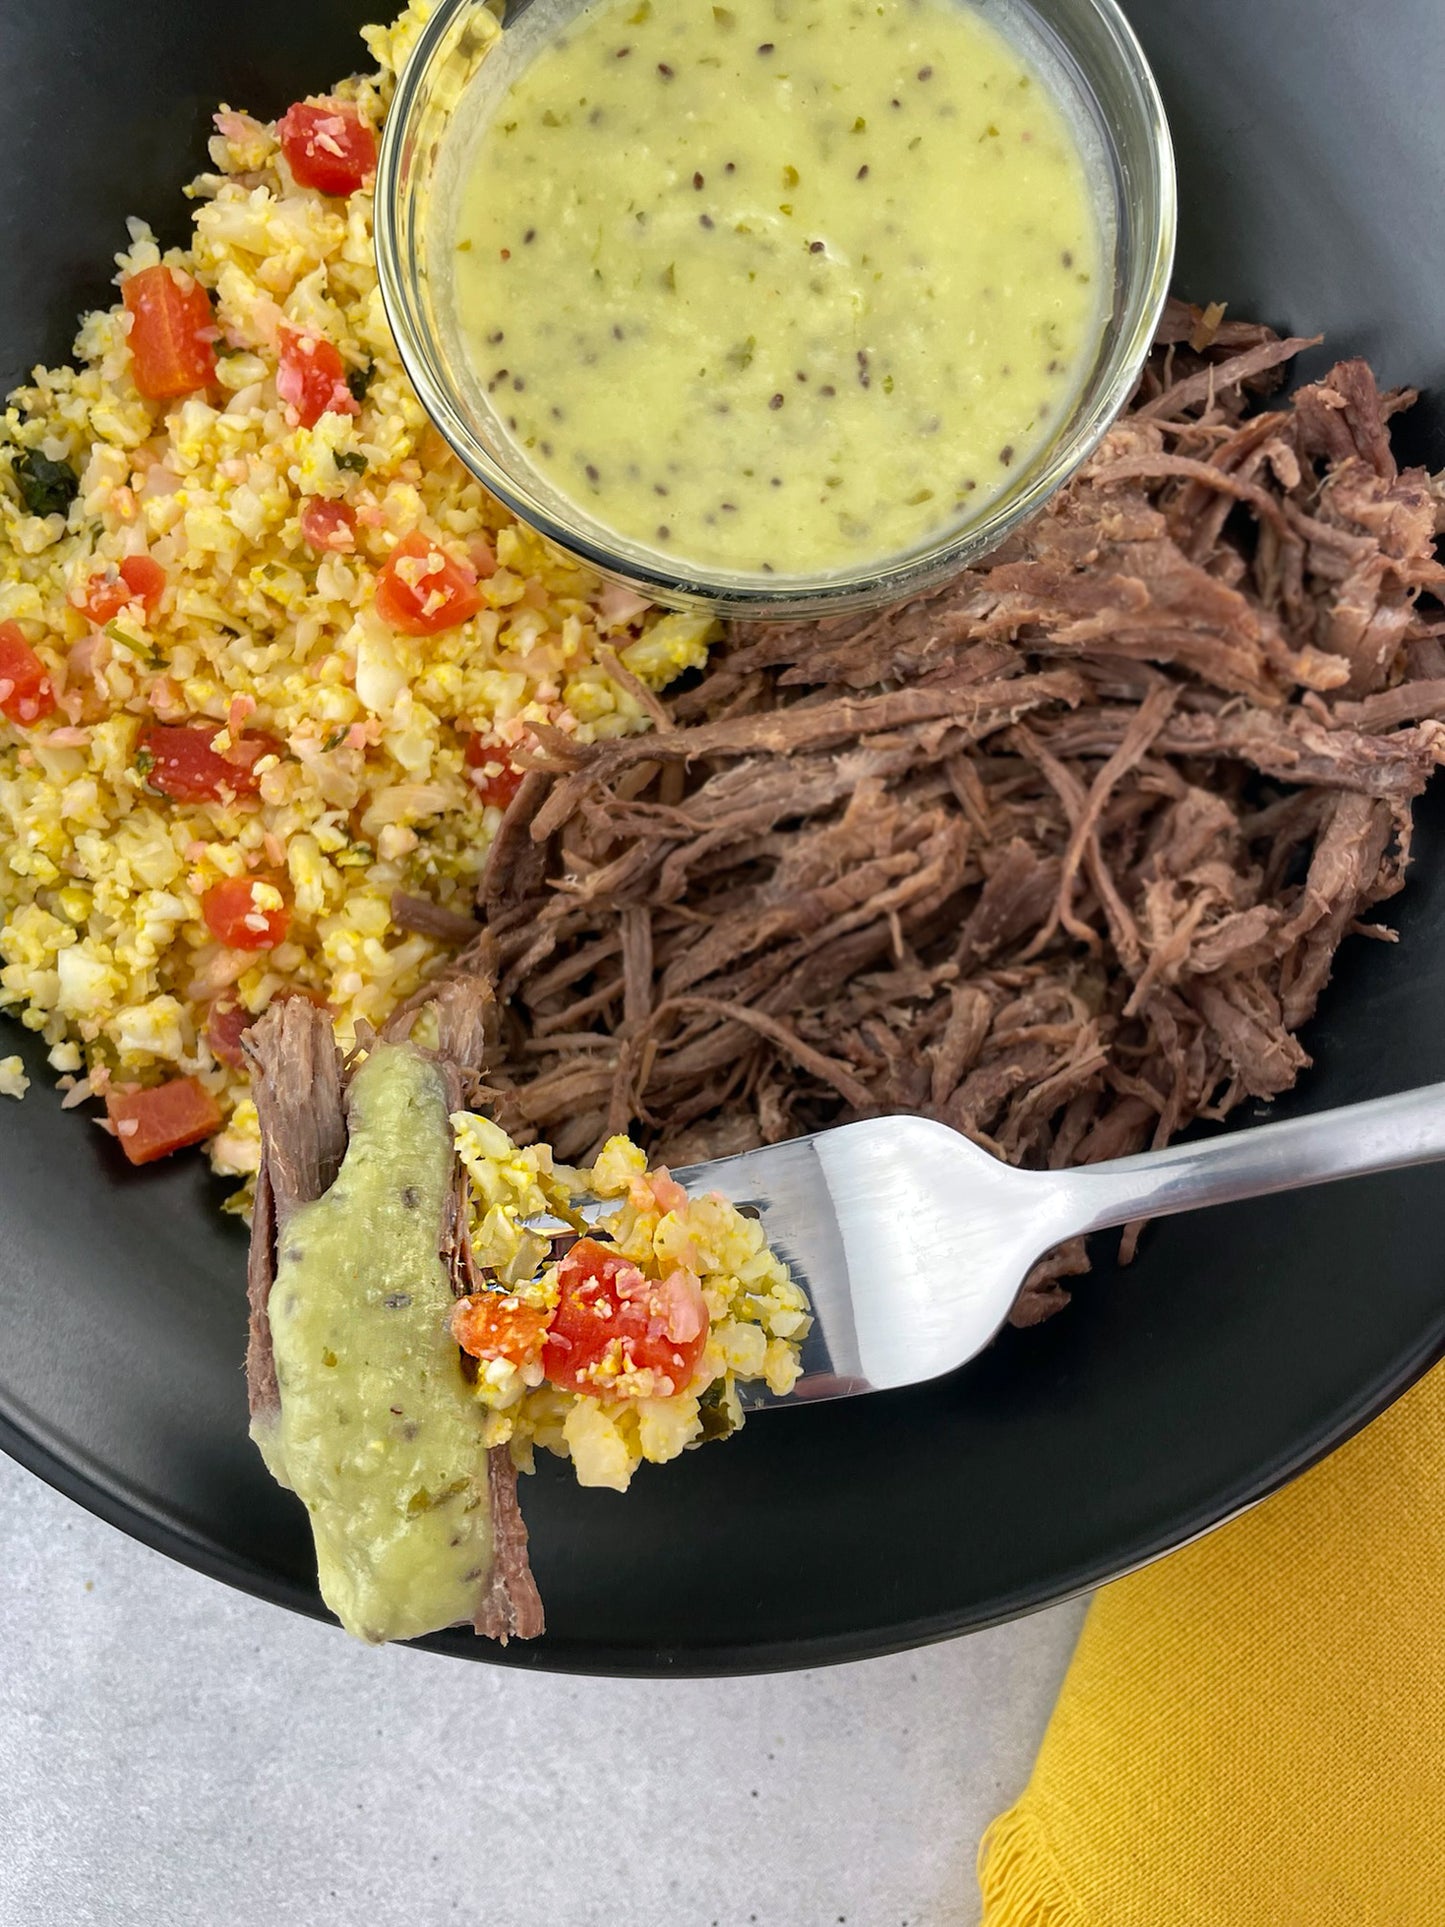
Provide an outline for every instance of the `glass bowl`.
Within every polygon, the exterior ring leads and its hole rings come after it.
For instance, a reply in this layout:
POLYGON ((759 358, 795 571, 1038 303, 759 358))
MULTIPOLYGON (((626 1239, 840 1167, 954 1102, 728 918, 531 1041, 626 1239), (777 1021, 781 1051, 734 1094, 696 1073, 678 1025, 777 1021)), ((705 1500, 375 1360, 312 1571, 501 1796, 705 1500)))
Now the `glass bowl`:
POLYGON ((1053 437, 982 511, 937 530, 909 549, 820 574, 752 574, 688 564, 618 534, 550 484, 511 441, 468 364, 450 302, 451 221, 458 188, 491 109, 534 53, 581 11, 587 0, 528 0, 510 8, 499 40, 495 14, 477 0, 441 0, 398 81, 382 144, 376 186, 375 240, 381 291, 404 365, 429 416, 466 467, 515 514, 591 568, 667 606, 764 619, 841 614, 898 600, 945 580, 1000 543, 1081 466, 1130 396, 1151 343, 1172 269, 1176 216, 1174 159, 1162 103, 1141 47, 1113 0, 972 0, 977 10, 1034 61, 1069 117, 1094 177, 1106 255, 1112 254, 1112 294, 1094 363, 1053 437))

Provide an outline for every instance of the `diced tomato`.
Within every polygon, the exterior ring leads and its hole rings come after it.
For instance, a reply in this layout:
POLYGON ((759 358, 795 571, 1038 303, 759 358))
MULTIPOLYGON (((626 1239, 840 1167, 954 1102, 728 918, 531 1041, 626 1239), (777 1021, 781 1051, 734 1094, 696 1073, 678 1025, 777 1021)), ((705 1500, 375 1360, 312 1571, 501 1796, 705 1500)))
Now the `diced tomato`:
POLYGON ((107 1111, 123 1153, 133 1165, 142 1165, 209 1138, 220 1129, 223 1119, 219 1105, 195 1078, 182 1076, 155 1087, 129 1093, 111 1092, 105 1097, 107 1111))
POLYGON ((240 877, 225 879, 205 892, 201 904, 203 919, 217 940, 230 948, 251 951, 273 948, 284 940, 290 923, 290 912, 284 903, 273 903, 268 900, 279 893, 274 884, 263 878, 240 877))
POLYGON ((453 628, 469 620, 481 606, 474 569, 453 559, 418 530, 399 542, 377 577, 375 609, 391 627, 411 636, 428 636, 453 628))
POLYGON ((82 607, 94 624, 103 625, 131 603, 140 601, 148 618, 154 615, 167 582, 165 570, 149 556, 143 554, 125 558, 116 570, 105 570, 90 578, 82 607))
POLYGON ((132 321, 129 337, 135 383, 141 394, 152 399, 169 399, 194 392, 208 385, 215 376, 216 358, 213 343, 217 333, 205 288, 188 277, 180 278, 166 266, 156 264, 124 279, 121 294, 132 321))
POLYGON ((211 802, 256 795, 260 781, 253 766, 264 756, 278 753, 280 747, 274 738, 260 731, 236 737, 223 755, 211 747, 222 726, 211 721, 177 725, 155 724, 142 729, 137 744, 138 754, 148 759, 146 779, 152 788, 180 802, 211 802))
POLYGON ((215 1060, 234 1068, 244 1068, 245 1059, 241 1044, 242 1035, 257 1021, 257 1015, 233 1000, 218 999, 211 1007, 206 1024, 206 1039, 215 1060))
POLYGON ((354 105, 329 98, 316 102, 296 102, 277 123, 277 135, 296 184, 327 195, 342 196, 351 194, 376 172, 377 146, 375 135, 354 105))
MULTIPOLYGON (((245 1032, 259 1021, 260 1013, 252 1013, 232 998, 222 997, 212 1004, 207 1020, 206 1037, 213 1056, 220 1062, 234 1068, 245 1068, 246 1060, 241 1040, 245 1032)), ((279 1003, 299 996, 323 1009, 330 1008, 319 993, 297 986, 287 985, 278 990, 271 999, 271 1003, 279 1003)))
POLYGON ((600 1397, 633 1395, 666 1396, 683 1391, 691 1380, 708 1335, 709 1315, 696 1278, 679 1268, 662 1281, 648 1280, 635 1265, 595 1240, 583 1238, 563 1258, 558 1269, 561 1296, 544 1344, 543 1364, 546 1377, 559 1387, 600 1397))
POLYGON ((474 772, 470 781, 483 805, 494 805, 505 810, 516 795, 525 773, 511 762, 507 748, 479 732, 467 737, 464 753, 464 762, 474 772))
POLYGON ((280 356, 276 382, 278 397, 292 407, 301 426, 311 429, 324 414, 356 415, 360 406, 347 385, 345 365, 337 348, 325 335, 300 331, 283 324, 279 330, 280 356))
POLYGON ((534 1361, 540 1354, 552 1313, 524 1304, 514 1296, 485 1292, 460 1300, 452 1314, 452 1332, 463 1351, 485 1361, 504 1359, 519 1367, 534 1361))
POLYGON ((0 712, 12 722, 27 726, 34 725, 49 716, 57 708, 54 690, 44 664, 26 640, 17 621, 0 622, 0 712))
POLYGON ((355 549, 356 514, 348 503, 312 496, 301 511, 300 528, 303 540, 315 551, 349 552, 355 549))

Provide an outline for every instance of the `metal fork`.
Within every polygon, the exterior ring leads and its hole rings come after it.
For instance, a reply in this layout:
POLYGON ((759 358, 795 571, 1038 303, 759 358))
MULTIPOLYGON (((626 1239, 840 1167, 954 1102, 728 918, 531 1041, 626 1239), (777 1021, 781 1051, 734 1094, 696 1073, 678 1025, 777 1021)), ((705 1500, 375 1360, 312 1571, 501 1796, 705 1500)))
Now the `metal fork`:
MULTIPOLYGON (((959 1367, 985 1347, 1005 1320, 1027 1272, 1040 1256, 1069 1238, 1142 1218, 1176 1213, 1358 1175, 1445 1159, 1445 1083, 1398 1095, 1108 1162, 1051 1172, 1015 1170, 941 1123, 905 1115, 868 1120, 672 1173, 692 1196, 717 1192, 761 1218, 769 1241, 810 1296, 815 1322, 803 1352, 804 1372, 788 1400, 833 1398, 921 1383, 959 1367)), ((738 1386, 744 1406, 781 1403, 760 1384, 738 1386)))

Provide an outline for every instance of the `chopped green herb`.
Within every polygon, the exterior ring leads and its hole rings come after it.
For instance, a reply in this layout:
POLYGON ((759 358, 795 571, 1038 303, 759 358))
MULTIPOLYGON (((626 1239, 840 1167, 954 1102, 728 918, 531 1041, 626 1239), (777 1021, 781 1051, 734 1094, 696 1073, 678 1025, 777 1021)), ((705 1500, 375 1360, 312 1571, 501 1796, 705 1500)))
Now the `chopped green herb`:
POLYGON ((118 617, 104 624, 103 632, 112 642, 138 658, 145 658, 148 653, 145 644, 142 639, 131 634, 122 627, 118 617))
MULTIPOLYGON (((375 364, 369 361, 364 367, 351 369, 347 374, 346 379, 347 386, 353 398, 360 404, 368 393, 375 376, 375 364)), ((458 245, 471 245, 467 243, 458 245)))
POLYGON ((334 454, 334 463, 337 468, 364 475, 368 466, 365 456, 355 451, 339 451, 334 454))
POLYGON ((11 461, 11 469, 25 505, 32 515, 66 514, 79 489, 79 478, 69 462, 51 460, 38 450, 27 449, 13 453, 11 461))
POLYGON ((715 1380, 699 1400, 699 1413, 703 1438, 708 1441, 727 1437, 736 1429, 728 1399, 728 1388, 726 1379, 715 1380))

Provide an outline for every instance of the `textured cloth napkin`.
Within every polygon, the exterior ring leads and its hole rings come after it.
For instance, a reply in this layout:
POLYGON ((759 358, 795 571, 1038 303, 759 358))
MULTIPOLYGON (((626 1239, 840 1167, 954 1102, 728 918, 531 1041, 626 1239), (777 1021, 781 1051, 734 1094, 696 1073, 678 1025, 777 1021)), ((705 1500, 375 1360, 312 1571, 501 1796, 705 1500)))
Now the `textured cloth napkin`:
POLYGON ((979 1854, 985 1927, 1445 1927, 1445 1366, 1439 1367, 1362 1433, 1297 1482, 1212 1535, 1101 1591, 1092 1607, 1026 1792, 988 1831, 979 1854))

